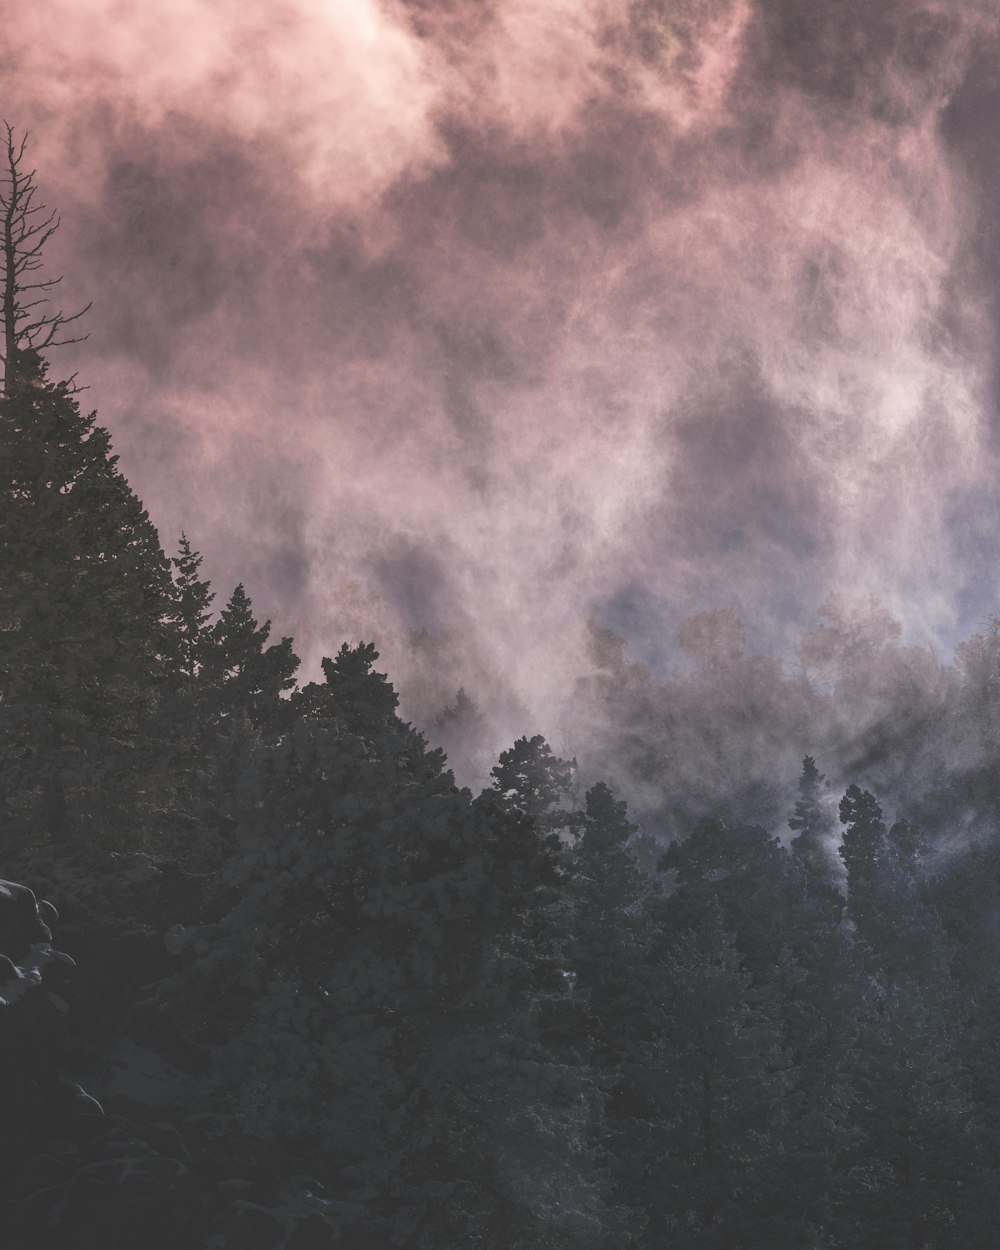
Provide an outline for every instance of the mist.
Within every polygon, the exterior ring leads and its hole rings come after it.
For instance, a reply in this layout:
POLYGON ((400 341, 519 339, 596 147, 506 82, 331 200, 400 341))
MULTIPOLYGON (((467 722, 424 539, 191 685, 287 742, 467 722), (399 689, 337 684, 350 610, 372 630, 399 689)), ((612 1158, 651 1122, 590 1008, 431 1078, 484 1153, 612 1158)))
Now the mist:
POLYGON ((168 550, 185 529, 221 596, 240 580, 278 634, 293 634, 308 676, 345 639, 374 639, 411 715, 429 721, 465 686, 507 733, 545 730, 557 745, 576 683, 594 670, 587 622, 614 629, 655 675, 677 664, 679 623, 707 609, 729 609, 745 622, 753 649, 788 657, 829 592, 878 597, 902 624, 904 640, 944 655, 995 610, 998 257, 994 204, 1000 100, 994 6, 969 2, 848 4, 825 10, 802 0, 418 2, 288 0, 263 7, 155 0, 139 9, 55 0, 4 23, 5 114, 29 139, 42 188, 65 222, 48 260, 64 278, 66 307, 93 299, 88 342, 55 358, 57 373, 77 370, 168 550))

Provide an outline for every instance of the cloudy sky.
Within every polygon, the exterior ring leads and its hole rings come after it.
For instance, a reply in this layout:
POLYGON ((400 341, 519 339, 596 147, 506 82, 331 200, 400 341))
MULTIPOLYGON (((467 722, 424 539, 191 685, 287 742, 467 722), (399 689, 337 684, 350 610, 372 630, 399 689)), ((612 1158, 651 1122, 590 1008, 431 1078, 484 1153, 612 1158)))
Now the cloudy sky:
POLYGON ((668 663, 681 617, 714 606, 737 610, 758 646, 786 649, 829 591, 879 595, 905 622, 908 638, 948 645, 998 609, 1000 440, 996 346, 1000 332, 1000 84, 996 3, 966 0, 360 0, 40 0, 28 6, 2 0, 3 114, 27 131, 45 198, 64 216, 49 262, 65 275, 65 306, 93 299, 89 342, 55 359, 79 376, 170 549, 185 528, 222 593, 239 581, 311 664, 348 634, 376 635, 391 654, 407 628, 452 637, 456 685, 472 661, 501 672, 529 707, 542 707, 577 663, 583 623, 592 617, 628 636, 635 655, 668 663))

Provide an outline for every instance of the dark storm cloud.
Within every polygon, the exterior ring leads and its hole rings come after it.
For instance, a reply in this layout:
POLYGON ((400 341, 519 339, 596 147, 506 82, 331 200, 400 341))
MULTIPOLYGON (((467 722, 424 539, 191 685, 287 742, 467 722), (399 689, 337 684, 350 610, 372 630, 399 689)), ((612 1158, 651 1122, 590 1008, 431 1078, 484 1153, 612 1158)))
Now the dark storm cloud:
POLYGON ((58 262, 97 308, 77 364, 166 540, 185 527, 226 589, 240 579, 281 631, 293 631, 311 664, 340 641, 326 632, 380 630, 403 666, 408 628, 448 634, 454 685, 499 671, 536 711, 551 717, 584 654, 587 615, 634 623, 643 655, 669 655, 678 618, 722 601, 760 621, 779 643, 834 588, 882 594, 919 637, 947 636, 991 527, 982 500, 990 482, 997 238, 984 209, 998 170, 990 138, 1000 117, 990 7, 967 2, 814 5, 806 0, 518 0, 342 4, 281 0, 255 8, 162 0, 123 18, 106 0, 72 6, 65 0, 8 27, 10 90, 35 137, 35 157, 67 222, 58 262), (966 498, 985 536, 970 546, 959 533, 966 498), (659 638, 652 603, 670 623, 659 638))

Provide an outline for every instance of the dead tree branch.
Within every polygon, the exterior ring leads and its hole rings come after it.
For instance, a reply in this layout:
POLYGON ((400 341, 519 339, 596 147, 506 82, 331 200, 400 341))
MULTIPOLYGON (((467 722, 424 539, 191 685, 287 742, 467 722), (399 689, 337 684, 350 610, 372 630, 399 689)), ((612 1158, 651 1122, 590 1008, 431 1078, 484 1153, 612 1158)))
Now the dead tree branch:
POLYGON ((2 217, 2 272, 3 350, 0 354, 4 369, 3 393, 11 397, 35 370, 26 365, 29 353, 37 355, 49 348, 80 342, 88 336, 66 331, 80 320, 90 308, 91 304, 71 314, 50 310, 50 295, 61 281, 62 277, 47 278, 40 276, 43 249, 61 225, 59 216, 37 200, 36 171, 25 167, 28 134, 16 140, 12 126, 4 120, 0 125, 0 142, 4 147, 3 165, 0 174, 0 213, 2 217))

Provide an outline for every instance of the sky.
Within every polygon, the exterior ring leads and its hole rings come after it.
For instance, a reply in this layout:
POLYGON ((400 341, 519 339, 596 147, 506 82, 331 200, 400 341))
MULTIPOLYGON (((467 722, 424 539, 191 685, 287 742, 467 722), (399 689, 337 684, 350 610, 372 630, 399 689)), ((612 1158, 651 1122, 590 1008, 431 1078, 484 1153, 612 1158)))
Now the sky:
POLYGON ((904 624, 906 638, 947 649, 998 610, 1000 246, 1000 66, 997 5, 970 0, 362 0, 45 0, 26 6, 0 0, 3 115, 28 141, 42 193, 64 222, 48 253, 67 310, 92 300, 87 343, 52 357, 56 374, 76 371, 170 552, 186 530, 222 598, 240 581, 278 633, 292 633, 309 672, 345 638, 374 638, 399 685, 420 686, 410 631, 436 638, 441 680, 522 709, 525 731, 557 718, 560 693, 586 665, 586 622, 592 618, 627 637, 631 653, 662 669, 675 657, 678 622, 704 609, 731 608, 746 622, 753 645, 787 656, 829 592, 879 596, 904 624))

